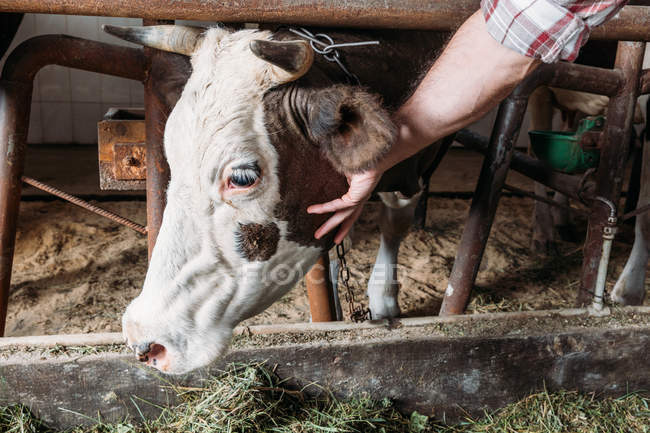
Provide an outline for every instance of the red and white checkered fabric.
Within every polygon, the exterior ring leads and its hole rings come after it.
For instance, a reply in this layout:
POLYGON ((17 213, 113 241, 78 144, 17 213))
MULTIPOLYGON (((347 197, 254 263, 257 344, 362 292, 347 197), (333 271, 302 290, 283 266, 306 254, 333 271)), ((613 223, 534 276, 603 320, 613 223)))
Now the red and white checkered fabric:
POLYGON ((591 28, 611 19, 629 0, 581 0, 481 0, 481 8, 486 20, 488 32, 503 45, 527 56, 538 58, 547 63, 555 62, 559 59, 573 61, 577 57, 580 47, 587 41, 591 28))

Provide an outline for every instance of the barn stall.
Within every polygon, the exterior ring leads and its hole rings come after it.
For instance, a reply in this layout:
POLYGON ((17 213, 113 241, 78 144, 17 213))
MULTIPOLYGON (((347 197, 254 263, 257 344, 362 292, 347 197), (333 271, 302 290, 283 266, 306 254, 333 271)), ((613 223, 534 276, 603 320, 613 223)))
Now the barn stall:
MULTIPOLYGON (((539 165, 512 149, 528 94, 541 82, 632 99, 647 91, 647 73, 639 70, 643 44, 624 42, 622 59, 614 72, 594 71, 586 67, 564 65, 540 70, 501 106, 494 136, 510 138, 490 144, 470 133, 458 138, 465 144, 484 149, 488 155, 483 172, 464 232, 461 222, 470 207, 466 199, 479 169, 468 170, 468 178, 449 189, 464 159, 478 161, 459 149, 451 152, 460 162, 436 185, 435 176, 423 230, 411 232, 402 249, 407 251, 403 273, 407 276, 401 299, 405 316, 431 316, 441 308, 445 318, 409 318, 385 323, 326 325, 281 325, 277 322, 306 322, 310 316, 332 314, 332 304, 310 311, 301 286, 271 310, 243 327, 228 360, 267 360, 279 364, 279 372, 302 383, 318 381, 345 395, 363 391, 391 396, 406 410, 459 416, 459 406, 470 413, 500 406, 546 384, 561 388, 620 393, 621 389, 644 389, 648 381, 645 370, 631 378, 629 373, 646 352, 647 324, 645 307, 614 309, 605 319, 591 316, 587 310, 450 316, 462 312, 475 281, 489 229, 509 166, 581 200, 584 185, 539 170, 539 165), (456 293, 445 296, 449 271, 456 293)), ((19 228, 18 258, 23 253, 26 260, 15 260, 14 299, 25 307, 9 315, 10 329, 19 334, 119 331, 119 314, 139 289, 146 267, 145 239, 113 225, 72 212, 60 205, 35 201, 22 204, 21 219, 30 224, 19 228), (35 302, 50 288, 49 306, 35 302), (84 242, 94 244, 95 250, 79 250, 84 242), (54 317, 67 306, 68 311, 58 323, 54 317), (76 248, 63 247, 70 240, 76 248)), ((45 419, 61 427, 83 421, 78 415, 58 411, 59 405, 80 413, 105 412, 108 419, 136 410, 123 399, 81 400, 81 395, 136 395, 161 403, 169 398, 158 379, 113 345, 122 341, 118 335, 7 338, 3 374, 9 386, 4 390, 6 402, 21 401, 31 405, 45 419), (51 345, 102 347, 99 354, 71 356, 22 350, 51 345), (45 385, 24 390, 25 377, 35 377, 30 382, 45 385), (115 383, 108 378, 112 371, 122 371, 115 383)), ((474 313, 571 307, 580 284, 582 293, 594 291, 597 267, 579 270, 581 242, 564 244, 561 258, 544 262, 528 252, 529 227, 518 231, 529 220, 530 204, 517 196, 532 186, 526 178, 513 178, 516 192, 504 198, 506 211, 493 229, 497 244, 489 245, 471 309, 474 313), (561 265, 565 266, 557 279, 545 275, 561 265), (521 270, 525 275, 520 281, 512 275, 521 270)), ((35 73, 49 62, 143 81, 145 57, 140 50, 54 36, 28 42, 3 74, 7 92, 5 112, 19 121, 3 125, 5 145, 16 145, 7 138, 23 137, 17 148, 24 150, 29 88, 35 73), (67 52, 88 53, 71 57, 67 52)), ((164 160, 160 150, 161 128, 154 125, 166 117, 151 95, 152 77, 145 85, 146 144, 147 210, 142 201, 103 202, 141 222, 146 219, 151 249, 163 209, 164 160)), ((385 11, 367 7, 367 15, 350 15, 336 5, 322 5, 339 25, 447 30, 474 9, 476 1, 450 8, 437 1, 428 11, 401 6, 385 11)), ((312 24, 321 16, 318 8, 283 14, 265 10, 247 15, 229 9, 213 10, 204 4, 159 12, 131 9, 116 3, 108 10, 77 9, 78 14, 209 19, 227 22, 258 21, 312 24)), ((592 188, 600 188, 598 194, 619 203, 622 173, 624 151, 613 147, 623 142, 630 111, 617 108, 618 118, 609 117, 605 130, 620 135, 607 137, 616 158, 603 158, 599 178, 592 188)), ((373 208, 361 220, 357 242, 348 259, 357 283, 355 297, 363 300, 363 274, 367 274, 377 243, 372 234, 373 208)), ((11 250, 20 190, 20 153, 13 152, 14 160, 4 160, 3 173, 12 180, 1 198, 6 212, 2 247, 11 250)), ((597 30, 594 36, 645 41, 648 30, 633 21, 647 22, 647 8, 630 6, 617 20, 597 30)), ((608 209, 595 205, 586 260, 600 257, 602 228, 608 209)), ((618 273, 630 244, 615 244, 611 267, 618 273)), ((40 5, 21 1, 19 6, 0 5, 2 11, 44 12, 40 5)), ((10 294, 6 260, 12 257, 3 252, 3 293, 10 294)), ((197 383, 208 371, 186 377, 183 383, 197 383)), ((322 296, 327 286, 311 287, 312 298, 322 296)), ((42 186, 24 177, 25 182, 42 186)))

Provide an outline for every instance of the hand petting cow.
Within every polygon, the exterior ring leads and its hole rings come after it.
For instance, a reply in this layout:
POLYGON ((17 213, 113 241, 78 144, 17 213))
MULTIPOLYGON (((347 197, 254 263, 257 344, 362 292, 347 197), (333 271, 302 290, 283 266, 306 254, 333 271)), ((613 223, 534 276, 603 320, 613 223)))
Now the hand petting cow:
MULTIPOLYGON (((407 95, 410 87, 444 41, 446 35, 421 32, 330 33, 338 43, 362 39, 381 39, 381 47, 365 47, 362 53, 350 57, 348 67, 366 87, 345 84, 347 77, 336 64, 315 56, 309 43, 286 30, 277 32, 247 30, 231 32, 223 28, 200 29, 177 26, 125 28, 106 26, 105 30, 124 39, 190 57, 191 73, 165 126, 164 145, 171 172, 164 217, 141 294, 129 305, 123 317, 123 331, 128 344, 143 362, 167 373, 182 373, 206 365, 225 352, 236 324, 264 310, 291 289, 306 273, 322 253, 333 246, 332 236, 317 241, 312 235, 327 217, 305 213, 308 205, 341 196, 348 188, 344 173, 370 168, 390 147, 396 135, 387 109, 397 106, 407 95)), ((382 234, 380 251, 368 292, 374 319, 399 315, 394 267, 401 239, 407 231, 421 187, 420 177, 433 161, 440 146, 435 144, 387 172, 378 189, 385 204, 380 221, 382 234)))

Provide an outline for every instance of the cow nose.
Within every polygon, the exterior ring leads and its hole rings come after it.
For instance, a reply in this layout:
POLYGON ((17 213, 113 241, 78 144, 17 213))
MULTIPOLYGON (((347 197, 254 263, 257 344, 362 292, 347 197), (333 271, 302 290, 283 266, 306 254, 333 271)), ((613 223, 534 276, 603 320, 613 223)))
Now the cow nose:
POLYGON ((133 345, 137 359, 141 362, 164 371, 168 368, 167 351, 163 345, 151 342, 147 342, 133 345))

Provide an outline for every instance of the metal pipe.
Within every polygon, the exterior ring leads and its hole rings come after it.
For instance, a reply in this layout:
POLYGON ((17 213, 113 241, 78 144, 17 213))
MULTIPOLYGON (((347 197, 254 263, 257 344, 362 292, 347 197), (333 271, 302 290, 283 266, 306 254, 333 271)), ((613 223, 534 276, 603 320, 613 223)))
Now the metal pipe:
POLYGON ((463 232, 440 311, 441 316, 463 313, 467 305, 485 248, 500 196, 514 151, 514 146, 526 108, 528 98, 514 92, 500 104, 490 141, 489 152, 485 157, 467 220, 463 232))
MULTIPOLYGON (((147 75, 144 92, 146 140, 146 193, 148 240, 148 254, 150 259, 162 223, 163 215, 166 204, 166 191, 170 176, 170 170, 164 152, 163 143, 165 125, 172 108, 166 102, 164 96, 158 89, 168 75, 163 51, 145 47, 144 51, 147 61, 146 67, 147 75)), ((173 22, 152 21, 144 20, 142 25, 173 24, 173 22)))
POLYGON ((119 46, 62 35, 44 35, 29 39, 17 46, 7 58, 2 73, 2 79, 11 81, 32 82, 37 72, 46 65, 57 65, 131 79, 144 82, 145 74, 145 63, 142 49, 119 46))
MULTIPOLYGON (((633 116, 639 92, 639 79, 646 44, 635 42, 619 42, 616 57, 615 68, 623 74, 623 84, 617 93, 610 98, 606 123, 600 142, 601 153, 597 176, 595 196, 604 198, 615 204, 619 202, 623 182, 625 178, 625 167, 627 160, 633 116)), ((583 250, 584 255, 582 268, 581 285, 578 297, 578 304, 587 304, 595 290, 599 266, 603 250, 603 228, 607 223, 610 209, 597 199, 592 202, 585 244, 583 250)))
MULTIPOLYGON (((271 2, 262 0, 225 1, 186 0, 182 1, 150 0, 146 2, 127 0, 116 0, 100 2, 92 0, 0 0, 0 12, 14 12, 127 17, 151 19, 176 19, 213 21, 237 23, 243 22, 276 23, 312 26, 411 29, 446 31, 454 30, 479 8, 480 0, 432 0, 424 2, 419 0, 312 0, 308 2, 301 0, 275 0, 271 2)), ((647 25, 650 20, 650 7, 625 6, 615 18, 593 30, 592 37, 597 39, 650 40, 650 29, 647 25)))
POLYGON ((325 251, 304 278, 306 284, 312 322, 326 322, 335 321, 337 316, 333 294, 332 284, 330 280, 330 267, 328 254, 325 251))
MULTIPOLYGON (((527 177, 536 181, 552 189, 579 201, 589 201, 592 196, 592 192, 595 186, 593 182, 589 182, 584 186, 582 186, 580 180, 574 176, 554 171, 542 162, 537 159, 518 151, 514 151, 511 163, 511 168, 527 177)), ((488 153, 489 140, 485 137, 475 132, 464 129, 458 132, 455 139, 466 147, 484 154, 488 153)))
POLYGON ((520 196, 531 198, 531 199, 545 203, 550 206, 556 207, 568 211, 575 212, 581 214, 586 214, 587 212, 582 209, 577 209, 570 206, 559 203, 553 200, 519 188, 506 184, 504 184, 503 189, 510 191, 520 196))
POLYGON ((0 336, 4 334, 4 330, 10 286, 20 198, 32 93, 33 78, 42 67, 51 64, 55 64, 139 80, 144 79, 144 58, 141 50, 116 46, 60 35, 47 35, 33 38, 22 43, 8 56, 0 78, 0 156, 0 236, 0 336))
POLYGON ((644 70, 640 78, 640 94, 646 94, 650 93, 650 69, 645 69, 647 70, 644 70))
POLYGON ((32 83, 11 82, 0 80, 0 156, 0 221, 0 336, 3 336, 8 303, 15 242, 22 183, 21 178, 24 165, 27 131, 29 120, 32 91, 32 83))
POLYGON ((616 206, 609 200, 599 196, 594 199, 601 202, 609 207, 610 213, 606 224, 603 228, 603 235, 602 233, 603 242, 601 256, 598 269, 597 278, 593 301, 590 310, 593 314, 606 314, 609 312, 604 310, 604 303, 603 303, 607 273, 612 244, 616 233, 617 215, 616 206))
POLYGON ((563 62, 553 64, 542 64, 521 83, 513 91, 513 96, 528 97, 535 89, 541 85, 604 95, 611 96, 617 93, 621 86, 623 78, 623 74, 620 70, 614 69, 609 69, 563 62))

